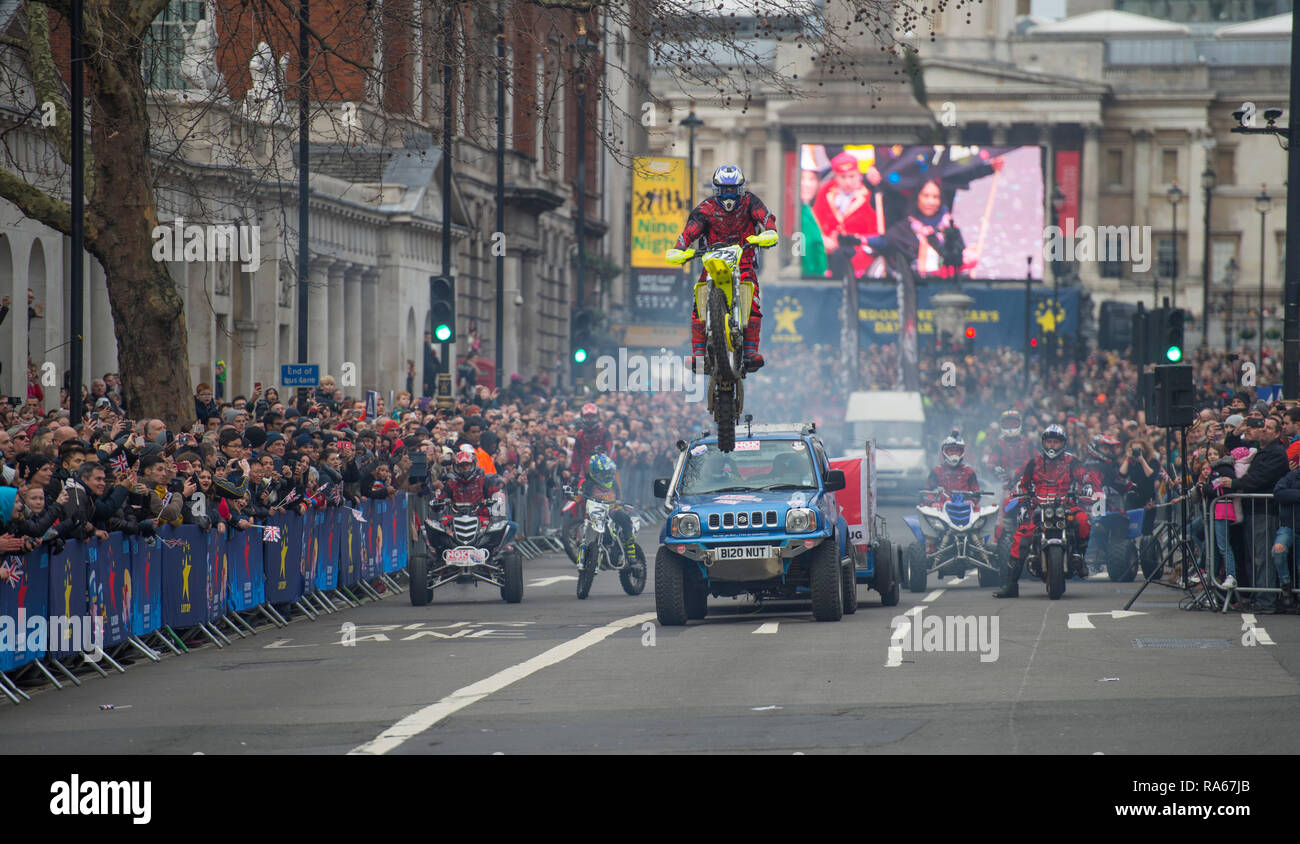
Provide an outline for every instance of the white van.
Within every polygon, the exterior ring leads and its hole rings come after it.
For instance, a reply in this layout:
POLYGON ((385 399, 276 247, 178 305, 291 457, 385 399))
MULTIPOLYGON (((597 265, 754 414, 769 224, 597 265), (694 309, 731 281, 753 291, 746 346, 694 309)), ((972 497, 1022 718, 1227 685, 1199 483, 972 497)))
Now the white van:
POLYGON ((865 441, 874 440, 877 446, 875 484, 881 494, 914 492, 923 488, 930 470, 924 446, 925 416, 922 398, 920 392, 890 391, 862 391, 850 394, 845 420, 848 428, 848 444, 854 446, 844 453, 849 457, 863 455, 865 441))

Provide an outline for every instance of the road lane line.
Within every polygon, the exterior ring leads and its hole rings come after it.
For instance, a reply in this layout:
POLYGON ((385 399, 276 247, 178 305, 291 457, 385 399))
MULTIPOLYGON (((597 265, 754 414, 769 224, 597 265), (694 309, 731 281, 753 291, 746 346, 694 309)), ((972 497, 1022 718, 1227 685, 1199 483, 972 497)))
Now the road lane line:
POLYGON ((906 611, 903 615, 906 616, 913 616, 923 611, 923 607, 919 605, 913 607, 906 611))
POLYGON ((912 625, 912 621, 904 621, 894 628, 887 652, 887 661, 884 667, 899 667, 902 663, 903 648, 902 643, 909 638, 912 625))
POLYGON ((923 602, 932 602, 938 599, 946 590, 942 589, 934 590, 922 599, 923 602))
POLYGON ((779 622, 768 622, 762 624, 756 629, 753 631, 753 634, 775 634, 778 632, 779 622))
POLYGON ((1011 706, 1008 723, 1012 736, 1012 753, 1018 752, 1019 738, 1014 725, 1016 710, 1024 694, 1027 683, 1028 675, 1031 668, 1043 634, 1047 626, 1047 620, 1051 607, 1050 603, 1044 611, 1042 623, 1040 629, 1032 647, 1030 656, 1022 675, 1022 680, 1016 697, 1011 706))
POLYGON ((549 586, 560 582, 571 581, 577 581, 577 576, 564 575, 562 576, 555 576, 535 579, 529 582, 529 587, 537 588, 549 586))
POLYGON ((348 755, 380 755, 388 753, 456 712, 473 704, 545 668, 559 663, 602 641, 617 632, 638 626, 657 617, 654 612, 620 619, 589 631, 573 639, 551 648, 541 654, 460 689, 404 718, 372 740, 351 750, 348 755))

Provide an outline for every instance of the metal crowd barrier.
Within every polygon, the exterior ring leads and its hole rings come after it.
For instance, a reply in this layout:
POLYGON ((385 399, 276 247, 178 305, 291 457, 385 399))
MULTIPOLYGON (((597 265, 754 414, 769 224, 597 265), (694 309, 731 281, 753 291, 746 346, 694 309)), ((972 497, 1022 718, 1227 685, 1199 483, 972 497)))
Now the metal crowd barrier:
POLYGON ((152 541, 113 532, 107 540, 70 541, 56 554, 45 545, 24 555, 0 558, 9 576, 0 583, 0 692, 16 704, 30 697, 17 683, 38 674, 57 688, 64 688, 55 671, 76 686, 82 683, 73 669, 86 667, 106 677, 108 669, 126 672, 120 661, 127 650, 157 662, 163 649, 178 655, 203 642, 222 648, 231 643, 230 632, 241 638, 256 634, 258 625, 284 626, 295 611, 309 619, 404 589, 394 577, 406 569, 412 535, 407 529, 411 497, 403 494, 392 499, 363 501, 358 508, 334 507, 305 514, 285 513, 242 531, 202 530, 194 525, 164 526, 152 541))
MULTIPOLYGON (((1206 569, 1216 589, 1224 591, 1220 570, 1227 574, 1227 550, 1232 552, 1237 586, 1228 592, 1252 596, 1280 597, 1282 593, 1279 567, 1286 572, 1294 593, 1297 548, 1292 531, 1289 548, 1280 554, 1274 552, 1275 543, 1286 536, 1279 536, 1280 519, 1279 506, 1271 493, 1234 493, 1207 500, 1202 511, 1204 545, 1207 559, 1213 562, 1206 569), (1219 503, 1234 503, 1236 519, 1220 518, 1229 514, 1219 503)), ((1228 611, 1230 601, 1224 601, 1223 613, 1228 611)), ((1266 599, 1264 609, 1271 605, 1266 599)))

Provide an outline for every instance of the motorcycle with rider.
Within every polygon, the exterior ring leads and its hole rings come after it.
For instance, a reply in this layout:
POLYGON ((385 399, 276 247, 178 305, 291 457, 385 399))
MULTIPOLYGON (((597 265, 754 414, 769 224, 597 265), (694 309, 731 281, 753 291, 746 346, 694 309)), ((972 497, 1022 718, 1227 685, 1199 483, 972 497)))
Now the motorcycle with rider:
MULTIPOLYGON (((612 437, 607 427, 600 422, 598 409, 594 403, 587 402, 580 410, 580 427, 574 438, 575 442, 569 468, 573 490, 582 489, 589 460, 598 453, 613 457, 613 446, 612 437)), ((560 533, 561 543, 570 559, 576 565, 579 561, 579 544, 585 507, 582 495, 576 492, 569 495, 569 501, 563 506, 560 533)))
POLYGON ((1066 434, 1059 425, 1051 424, 1041 432, 1039 452, 1031 457, 1018 475, 1015 489, 1021 500, 1021 517, 1012 539, 1009 564, 1002 589, 994 593, 995 598, 1019 598, 1019 577, 1027 564, 1032 576, 1040 578, 1047 584, 1049 598, 1056 600, 1064 592, 1064 579, 1072 573, 1086 578, 1087 570, 1084 561, 1088 546, 1090 531, 1089 517, 1081 502, 1091 504, 1092 498, 1081 491, 1090 483, 1091 476, 1081 460, 1066 451, 1066 434))
POLYGON ((1013 409, 1003 413, 999 420, 999 437, 989 448, 984 459, 985 465, 999 481, 1002 493, 999 511, 994 532, 996 555, 1003 567, 1009 565, 1011 543, 1019 513, 1019 499, 1014 490, 1016 478, 1035 451, 1032 441, 1022 433, 1022 421, 1020 412, 1013 409))
POLYGON ((647 578, 646 558, 636 539, 636 532, 640 527, 638 518, 631 514, 629 507, 619 502, 621 488, 618 480, 616 463, 605 454, 596 454, 589 459, 583 483, 578 492, 584 500, 584 514, 579 543, 577 598, 587 598, 597 573, 603 570, 619 571, 620 582, 626 594, 636 596, 644 590, 647 578))
POLYGON ((765 362, 759 351, 761 324, 760 291, 754 267, 755 247, 769 248, 777 243, 776 218, 759 197, 745 189, 745 174, 735 164, 724 164, 715 170, 712 178, 715 194, 701 201, 690 213, 685 227, 665 257, 670 264, 683 264, 700 255, 704 267, 695 285, 691 318, 692 372, 709 376, 708 408, 718 426, 719 449, 725 453, 734 449, 734 429, 744 407, 743 377, 761 368, 765 362))

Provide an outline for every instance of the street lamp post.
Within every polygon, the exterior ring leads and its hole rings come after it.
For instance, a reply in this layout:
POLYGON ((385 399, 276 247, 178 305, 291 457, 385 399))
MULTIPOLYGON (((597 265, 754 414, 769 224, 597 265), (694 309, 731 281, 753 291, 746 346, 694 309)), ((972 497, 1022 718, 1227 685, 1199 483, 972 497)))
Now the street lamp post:
POLYGON ((585 218, 586 194, 585 152, 587 128, 586 119, 586 104, 585 55, 595 49, 594 43, 588 38, 584 19, 579 16, 575 43, 576 71, 576 91, 578 100, 577 141, 577 178, 576 182, 577 210, 575 223, 577 246, 576 283, 577 300, 576 307, 580 309, 585 307, 585 218))
POLYGON ((688 115, 682 122, 682 125, 688 128, 689 141, 688 146, 688 165, 689 197, 688 211, 693 210, 695 206, 694 199, 695 177, 694 165, 695 135, 696 128, 704 125, 703 121, 696 116, 692 105, 688 115))
POLYGON ((1178 249, 1177 207, 1185 195, 1174 180, 1166 194, 1171 207, 1172 232, 1171 289, 1171 305, 1176 308, 1177 304, 1178 249))
MULTIPOLYGON (((1052 314, 1052 328, 1050 360, 1057 362, 1060 345, 1060 338, 1056 320, 1059 304, 1059 283, 1061 274, 1067 270, 1067 264, 1062 260, 1052 261, 1053 287, 1052 314)), ((1060 227, 1060 214, 1064 207, 1066 198, 1057 184, 1053 189, 1051 202, 1054 226, 1060 227)))
POLYGON ((1224 271, 1224 284, 1226 296, 1226 307, 1224 319, 1225 351, 1231 353, 1234 344, 1232 332, 1233 304, 1233 294, 1234 286, 1238 278, 1239 267, 1234 257, 1230 257, 1224 271))
POLYGON ((1212 193, 1216 183, 1216 172, 1207 166, 1201 175, 1201 182, 1204 193, 1203 279, 1202 348, 1208 347, 1208 320, 1210 297, 1211 274, 1210 270, 1211 242, 1211 209, 1212 193))
POLYGON ((1259 288, 1258 331, 1258 358, 1256 362, 1258 366, 1262 366, 1263 326, 1265 263, 1265 218, 1271 207, 1271 197, 1267 194, 1265 185, 1261 183, 1261 193, 1255 197, 1255 207, 1260 216, 1259 288))

